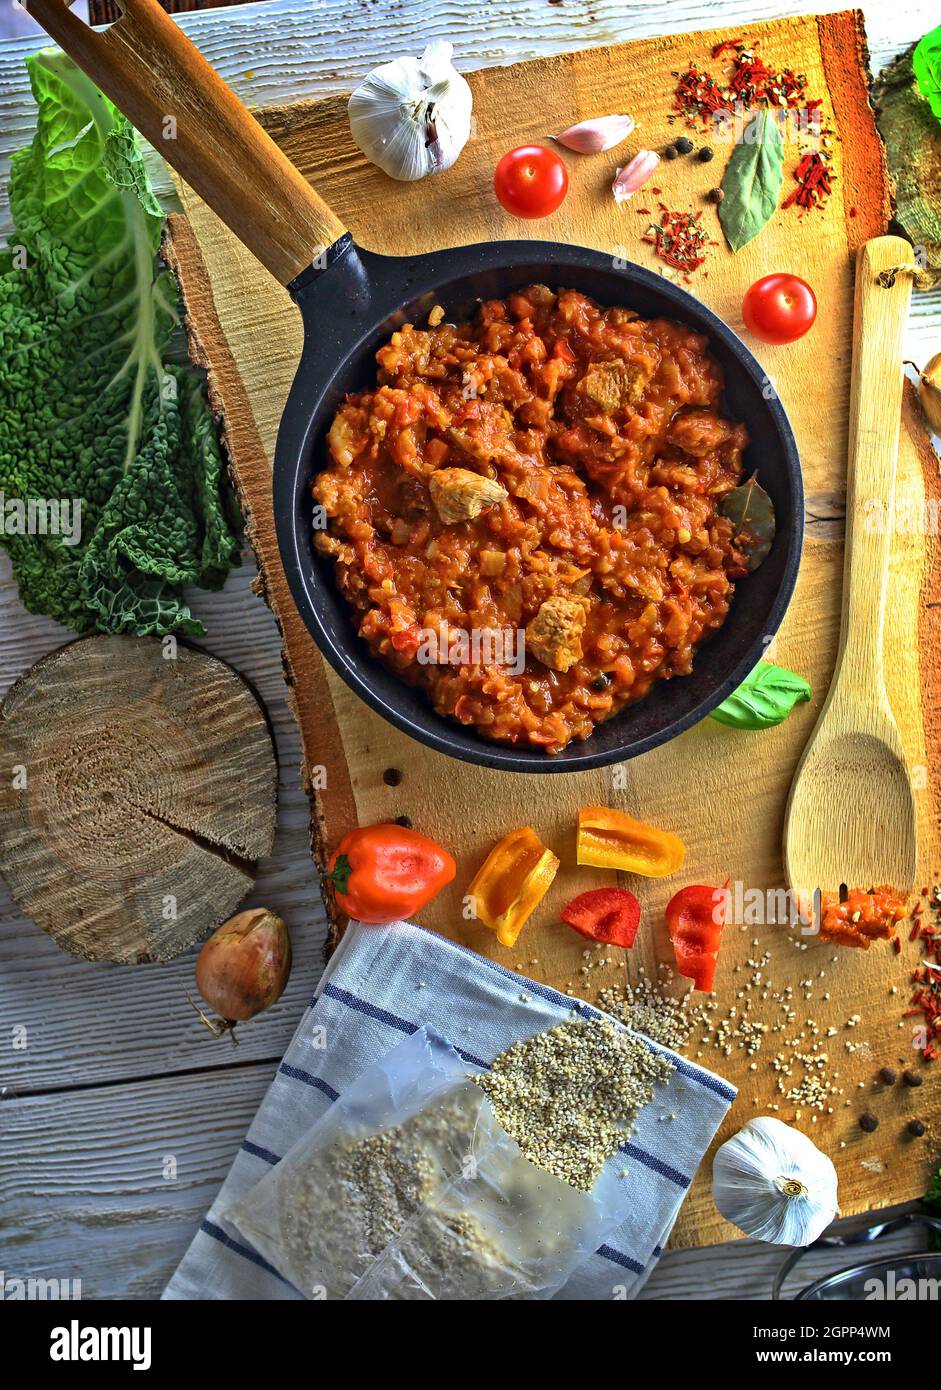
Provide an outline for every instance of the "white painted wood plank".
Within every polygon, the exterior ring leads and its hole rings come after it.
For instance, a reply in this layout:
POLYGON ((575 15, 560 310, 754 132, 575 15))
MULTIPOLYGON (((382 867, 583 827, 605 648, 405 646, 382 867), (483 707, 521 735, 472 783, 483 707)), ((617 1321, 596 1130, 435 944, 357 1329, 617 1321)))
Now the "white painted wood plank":
POLYGON ((7 1277, 81 1278, 83 1298, 158 1298, 214 1197, 274 1073, 275 1064, 241 1067, 193 1076, 23 1100, 9 1100, 0 1105, 0 1188, 5 1200, 0 1265, 7 1277))

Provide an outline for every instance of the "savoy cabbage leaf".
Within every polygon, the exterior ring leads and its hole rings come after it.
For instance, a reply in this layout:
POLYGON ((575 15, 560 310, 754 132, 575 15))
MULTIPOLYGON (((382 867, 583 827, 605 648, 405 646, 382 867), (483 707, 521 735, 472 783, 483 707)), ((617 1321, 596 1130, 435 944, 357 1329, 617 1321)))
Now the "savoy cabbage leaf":
POLYGON ((39 119, 33 143, 13 156, 9 190, 14 229, 0 258, 0 541, 9 552, 22 600, 31 611, 46 613, 79 632, 199 635, 203 630, 183 599, 184 583, 218 589, 239 557, 238 519, 204 386, 196 371, 165 360, 177 316, 178 289, 174 276, 158 259, 164 217, 152 191, 133 128, 70 59, 53 50, 26 59, 39 119))

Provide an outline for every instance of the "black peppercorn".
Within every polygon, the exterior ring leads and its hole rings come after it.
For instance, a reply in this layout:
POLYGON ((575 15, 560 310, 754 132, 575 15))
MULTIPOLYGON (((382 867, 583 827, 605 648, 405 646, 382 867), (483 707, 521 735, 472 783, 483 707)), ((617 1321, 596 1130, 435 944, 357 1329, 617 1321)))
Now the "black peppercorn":
POLYGON ((920 1073, 910 1070, 905 1070, 902 1076, 903 1081, 907 1086, 914 1087, 920 1087, 923 1083, 923 1078, 920 1073))
POLYGON ((700 162, 707 163, 711 161, 714 156, 714 152, 712 148, 708 146, 702 146, 698 153, 697 158, 700 162))
POLYGON ((859 1119, 859 1127, 868 1133, 874 1132, 878 1128, 879 1122, 878 1118, 870 1112, 865 1112, 859 1119))
POLYGON ((413 823, 410 817, 406 815, 400 815, 395 820, 395 824, 399 825, 400 827, 409 829, 413 828, 413 823))
POLYGON ((675 160, 678 156, 678 149, 673 145, 668 145, 664 151, 664 158, 668 160, 675 160))
POLYGON ((909 1134, 915 1137, 922 1137, 926 1132, 926 1126, 919 1120, 915 1119, 910 1121, 907 1127, 909 1134))
POLYGON ((403 779, 403 775, 401 771, 396 768, 389 767, 383 772, 383 780, 386 785, 394 787, 399 785, 403 779))
POLYGON ((598 692, 603 692, 611 684, 612 678, 607 672, 601 672, 592 680, 592 689, 598 692))
POLYGON ((675 143, 677 152, 684 155, 690 153, 694 147, 691 140, 684 136, 679 138, 675 143))
POLYGON ((715 204, 720 204, 724 199, 724 192, 721 187, 717 187, 712 189, 707 196, 709 201, 715 204))
POLYGON ((897 1072, 889 1066, 882 1068, 879 1073, 879 1077, 882 1082, 887 1085, 894 1085, 897 1080, 897 1072))

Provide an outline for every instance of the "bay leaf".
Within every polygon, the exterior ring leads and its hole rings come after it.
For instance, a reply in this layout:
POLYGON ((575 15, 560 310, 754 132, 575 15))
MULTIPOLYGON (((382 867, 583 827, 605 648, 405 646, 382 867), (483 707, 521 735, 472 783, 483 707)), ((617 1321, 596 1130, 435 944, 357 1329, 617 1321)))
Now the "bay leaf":
POLYGON ((721 188, 724 196, 718 207, 719 219, 731 250, 737 251, 756 237, 772 217, 776 209, 783 176, 783 144, 780 128, 773 112, 767 109, 758 112, 745 129, 741 142, 735 146, 722 180, 721 188))
POLYGON ((754 474, 747 482, 734 489, 723 498, 719 508, 720 513, 732 521, 734 528, 733 544, 742 552, 747 572, 752 573, 763 563, 771 549, 776 530, 776 521, 773 503, 769 495, 757 482, 754 474))

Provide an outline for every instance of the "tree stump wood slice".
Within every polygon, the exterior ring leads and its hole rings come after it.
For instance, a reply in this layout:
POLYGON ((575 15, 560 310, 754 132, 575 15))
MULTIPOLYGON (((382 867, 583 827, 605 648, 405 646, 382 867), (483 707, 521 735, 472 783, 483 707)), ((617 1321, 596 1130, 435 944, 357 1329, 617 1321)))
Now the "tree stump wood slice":
POLYGON ((18 906, 66 950, 85 959, 130 963, 172 959, 230 916, 252 887, 258 861, 272 851, 276 821, 277 762, 266 715, 250 688, 236 672, 197 647, 153 639, 95 636, 72 643, 43 658, 10 689, 0 709, 0 869, 18 906))

